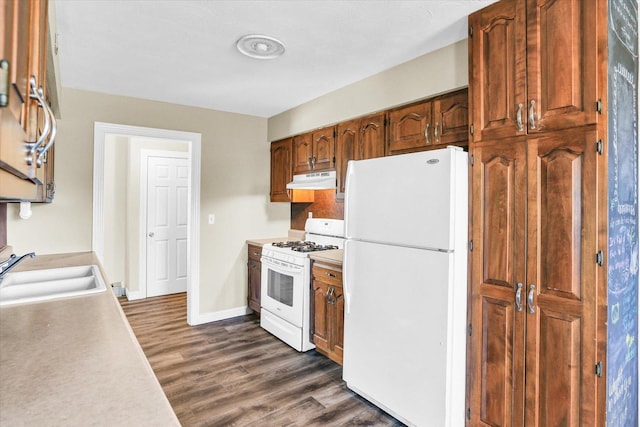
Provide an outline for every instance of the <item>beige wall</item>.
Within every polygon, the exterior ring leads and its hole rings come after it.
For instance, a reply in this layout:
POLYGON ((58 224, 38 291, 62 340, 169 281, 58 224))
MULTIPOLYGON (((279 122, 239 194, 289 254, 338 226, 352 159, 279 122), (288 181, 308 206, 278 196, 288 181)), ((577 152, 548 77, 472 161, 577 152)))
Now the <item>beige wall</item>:
POLYGON ((267 120, 249 116, 71 89, 64 89, 61 95, 63 119, 59 123, 59 134, 55 150, 57 192, 53 204, 33 205, 33 217, 28 220, 19 220, 16 203, 10 205, 8 215, 8 241, 18 253, 33 251, 40 254, 85 251, 91 250, 92 217, 93 132, 94 121, 202 133, 201 182, 201 225, 200 314, 246 306, 246 239, 286 235, 289 224, 289 203, 269 203, 269 145, 267 141, 267 120), (207 213, 216 214, 216 225, 207 225, 207 213))
POLYGON ((356 117, 463 87, 468 85, 468 55, 467 40, 463 40, 350 85, 268 119, 268 137, 270 141, 276 140, 312 129, 350 119, 356 117))
POLYGON ((202 133, 201 184, 201 257, 200 314, 244 306, 246 302, 246 239, 286 235, 289 223, 290 204, 269 202, 269 141, 318 127, 441 93, 467 85, 467 42, 462 41, 353 84, 266 120, 249 116, 70 89, 62 91, 62 117, 55 154, 57 193, 53 204, 33 206, 33 218, 27 221, 20 220, 15 205, 9 207, 8 240, 19 254, 33 249, 38 253, 59 253, 91 250, 93 131, 94 121, 202 133), (216 225, 207 225, 208 213, 216 214, 216 225))

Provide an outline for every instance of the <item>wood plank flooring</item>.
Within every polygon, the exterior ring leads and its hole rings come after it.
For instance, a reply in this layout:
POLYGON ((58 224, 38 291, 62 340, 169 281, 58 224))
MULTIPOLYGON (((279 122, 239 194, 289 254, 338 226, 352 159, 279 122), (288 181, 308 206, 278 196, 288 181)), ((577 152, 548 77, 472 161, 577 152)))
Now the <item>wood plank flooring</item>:
POLYGON ((404 425, 346 388, 342 378, 342 367, 313 350, 300 354, 261 328, 258 317, 250 315, 192 327, 186 323, 186 293, 133 301, 118 299, 164 391, 183 426, 400 426, 404 425))

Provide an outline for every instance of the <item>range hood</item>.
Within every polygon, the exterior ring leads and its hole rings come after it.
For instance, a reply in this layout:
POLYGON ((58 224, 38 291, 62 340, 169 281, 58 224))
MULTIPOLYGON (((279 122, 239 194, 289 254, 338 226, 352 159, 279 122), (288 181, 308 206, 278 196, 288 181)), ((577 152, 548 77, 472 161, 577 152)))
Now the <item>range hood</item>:
POLYGON ((323 172, 317 172, 292 176, 294 180, 286 185, 287 190, 288 189, 317 190, 332 189, 336 189, 336 171, 327 171, 323 172))

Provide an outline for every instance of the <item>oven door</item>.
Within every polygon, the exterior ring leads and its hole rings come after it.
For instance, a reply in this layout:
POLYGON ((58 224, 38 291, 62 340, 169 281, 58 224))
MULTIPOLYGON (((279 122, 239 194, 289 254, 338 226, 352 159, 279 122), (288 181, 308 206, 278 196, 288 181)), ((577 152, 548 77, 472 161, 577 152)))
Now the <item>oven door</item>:
POLYGON ((294 325, 301 328, 303 325, 303 289, 305 278, 305 269, 304 267, 268 258, 262 257, 261 307, 294 325))

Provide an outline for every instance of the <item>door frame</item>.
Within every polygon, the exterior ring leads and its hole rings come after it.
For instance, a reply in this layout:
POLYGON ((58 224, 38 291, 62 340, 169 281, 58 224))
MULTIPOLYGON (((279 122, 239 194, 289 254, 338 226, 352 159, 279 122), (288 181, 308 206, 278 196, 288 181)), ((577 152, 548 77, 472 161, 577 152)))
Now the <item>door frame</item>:
POLYGON ((135 136, 144 137, 177 140, 187 142, 190 162, 189 203, 189 221, 188 234, 189 238, 187 292, 187 322, 191 325, 199 325, 199 316, 198 309, 199 305, 200 271, 200 182, 201 168, 200 164, 201 152, 201 134, 196 133, 99 122, 94 122, 93 201, 92 236, 92 249, 100 261, 104 263, 104 244, 105 240, 104 219, 104 175, 105 145, 107 135, 117 135, 127 137, 135 136))
MULTIPOLYGON (((140 210, 139 225, 139 230, 145 230, 145 233, 140 233, 139 240, 139 257, 140 261, 139 276, 139 291, 143 299, 147 297, 147 272, 148 268, 147 261, 147 245, 148 241, 147 236, 148 206, 148 161, 149 157, 175 158, 189 159, 189 153, 177 151, 142 149, 140 152, 140 191, 139 206, 140 210), (143 261, 145 268, 142 268, 143 261)), ((189 240, 191 236, 186 236, 189 240)), ((192 169, 190 164, 189 169, 192 169)))

